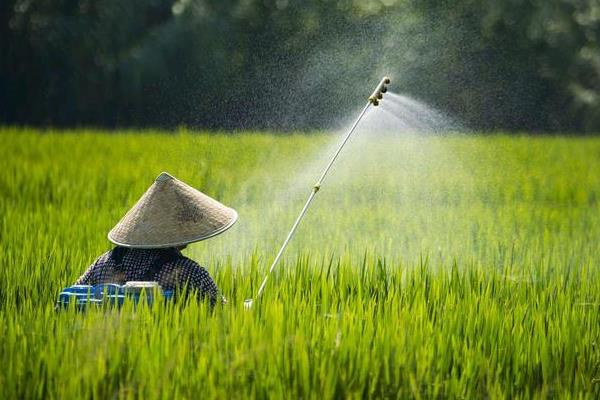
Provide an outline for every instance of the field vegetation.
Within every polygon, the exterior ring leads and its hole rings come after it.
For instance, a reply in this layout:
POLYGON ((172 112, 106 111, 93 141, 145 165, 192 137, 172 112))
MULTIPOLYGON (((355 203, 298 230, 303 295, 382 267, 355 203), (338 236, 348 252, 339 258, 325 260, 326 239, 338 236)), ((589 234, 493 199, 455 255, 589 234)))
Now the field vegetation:
POLYGON ((260 281, 338 136, 325 133, 310 134, 163 132, 39 131, 6 127, 0 130, 0 361, 0 399, 35 398, 365 398, 596 398, 600 397, 600 139, 579 137, 382 135, 364 131, 353 141, 328 180, 262 298, 251 311, 243 310, 243 299, 254 296, 260 281), (94 258, 111 247, 105 235, 163 169, 240 211, 240 222, 223 236, 190 246, 185 253, 207 267, 229 302, 211 311, 203 304, 162 304, 152 307, 56 312, 54 306, 59 290, 73 283, 94 258))

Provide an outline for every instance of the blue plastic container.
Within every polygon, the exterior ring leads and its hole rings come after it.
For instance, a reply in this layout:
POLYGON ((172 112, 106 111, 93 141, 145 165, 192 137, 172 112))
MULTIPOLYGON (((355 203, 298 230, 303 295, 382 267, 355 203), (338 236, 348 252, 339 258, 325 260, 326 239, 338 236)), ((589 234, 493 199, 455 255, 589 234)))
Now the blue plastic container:
POLYGON ((63 292, 72 293, 77 293, 86 294, 93 290, 95 286, 89 285, 74 285, 64 289, 63 292))
POLYGON ((93 287, 94 289, 95 297, 100 298, 101 298, 107 295, 118 295, 123 294, 123 287, 117 284, 101 284, 93 287))
POLYGON ((163 296, 166 300, 170 300, 174 299, 174 291, 172 290, 163 290, 162 292, 163 296))
POLYGON ((155 293, 135 292, 128 290, 123 286, 115 284, 101 284, 96 286, 88 285, 76 285, 68 287, 61 291, 58 297, 57 308, 66 308, 73 302, 78 310, 84 310, 91 307, 112 306, 121 307, 128 299, 135 304, 139 302, 141 297, 147 304, 152 304, 155 299, 173 300, 175 291, 158 289, 158 297, 155 298, 155 293))

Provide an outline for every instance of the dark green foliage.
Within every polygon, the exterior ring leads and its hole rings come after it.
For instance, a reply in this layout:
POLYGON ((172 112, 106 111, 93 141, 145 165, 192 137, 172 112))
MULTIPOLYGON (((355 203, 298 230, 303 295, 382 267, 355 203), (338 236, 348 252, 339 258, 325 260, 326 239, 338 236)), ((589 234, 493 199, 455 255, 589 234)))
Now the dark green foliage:
POLYGON ((600 6, 596 0, 567 1, 463 0, 449 2, 406 0, 335 2, 280 0, 275 1, 193 0, 98 0, 5 0, 0 6, 0 121, 11 124, 134 126, 168 126, 187 125, 228 128, 259 127, 298 129, 327 126, 348 115, 348 107, 358 107, 380 75, 389 73, 394 79, 392 90, 409 93, 452 113, 474 129, 599 131, 600 127, 600 6))

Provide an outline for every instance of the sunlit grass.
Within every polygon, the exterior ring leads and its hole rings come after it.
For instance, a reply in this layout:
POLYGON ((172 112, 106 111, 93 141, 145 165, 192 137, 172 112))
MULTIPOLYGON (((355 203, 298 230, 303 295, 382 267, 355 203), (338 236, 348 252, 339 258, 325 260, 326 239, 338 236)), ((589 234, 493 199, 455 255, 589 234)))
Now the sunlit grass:
POLYGON ((596 398, 600 395, 600 269, 600 139, 584 138, 510 136, 370 137, 364 135, 352 143, 324 187, 263 297, 251 312, 243 309, 243 300, 254 295, 269 263, 304 200, 334 138, 325 134, 281 136, 261 133, 228 134, 55 132, 3 129, 0 150, 0 318, 0 398, 226 398, 501 397, 571 397, 596 398), (105 235, 163 169, 240 211, 240 224, 219 238, 191 246, 186 253, 207 267, 230 304, 211 311, 202 304, 162 304, 152 309, 99 310, 83 313, 54 311, 58 291, 73 282, 96 256, 110 247, 105 235))

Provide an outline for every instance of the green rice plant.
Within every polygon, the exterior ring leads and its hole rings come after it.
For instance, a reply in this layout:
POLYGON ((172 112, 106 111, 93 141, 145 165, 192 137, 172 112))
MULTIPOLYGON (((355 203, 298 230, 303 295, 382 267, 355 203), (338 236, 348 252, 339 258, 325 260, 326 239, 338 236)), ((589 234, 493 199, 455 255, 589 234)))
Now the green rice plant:
POLYGON ((261 299, 250 312, 243 309, 243 300, 254 295, 268 266, 301 205, 335 136, 325 133, 304 134, 125 131, 113 133, 87 130, 55 131, 2 128, 0 184, 0 398, 8 398, 320 398, 598 398, 600 394, 600 251, 600 140, 595 138, 510 136, 383 136, 362 134, 343 154, 261 299), (193 245, 185 252, 208 269, 229 302, 212 310, 200 303, 159 303, 151 307, 56 312, 54 305, 60 289, 73 283, 94 258, 110 248, 105 234, 163 169, 238 210, 241 221, 225 235, 193 245))

